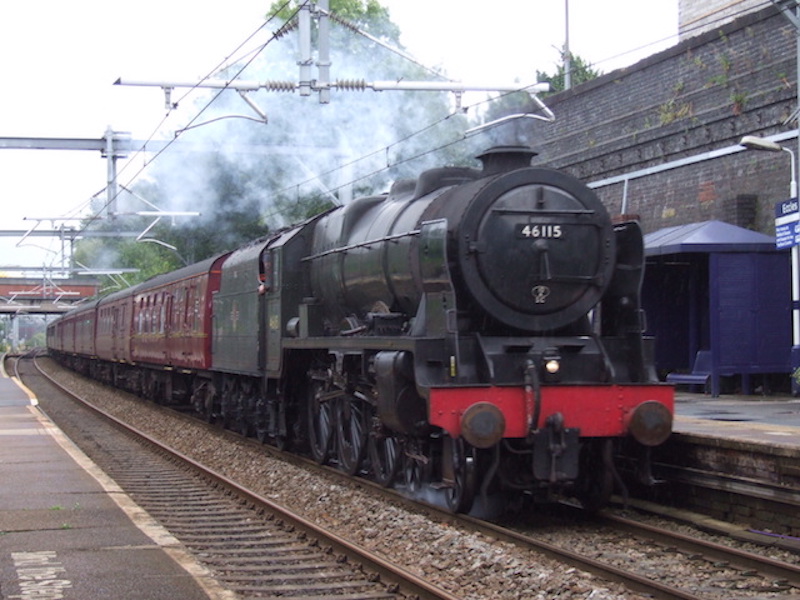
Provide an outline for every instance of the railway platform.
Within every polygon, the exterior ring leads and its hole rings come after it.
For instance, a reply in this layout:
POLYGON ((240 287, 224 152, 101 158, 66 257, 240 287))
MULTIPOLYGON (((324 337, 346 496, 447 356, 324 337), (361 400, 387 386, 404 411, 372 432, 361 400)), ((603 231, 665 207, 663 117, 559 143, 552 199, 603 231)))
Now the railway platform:
POLYGON ((230 597, 182 548, 179 542, 156 524, 142 511, 51 423, 39 409, 33 395, 3 371, 0 375, 0 544, 0 600, 43 599, 105 600, 109 598, 147 598, 151 600, 219 600, 230 597))
POLYGON ((692 514, 706 515, 701 527, 727 533, 743 540, 773 544, 795 552, 800 551, 800 517, 796 511, 800 500, 800 399, 789 396, 758 396, 724 395, 717 397, 703 394, 677 391, 673 434, 667 442, 653 450, 654 476, 665 483, 649 493, 660 505, 688 510, 692 514))
POLYGON ((715 397, 705 394, 676 391, 674 431, 679 434, 709 437, 759 444, 787 446, 800 449, 800 398, 785 396, 728 395, 715 397))

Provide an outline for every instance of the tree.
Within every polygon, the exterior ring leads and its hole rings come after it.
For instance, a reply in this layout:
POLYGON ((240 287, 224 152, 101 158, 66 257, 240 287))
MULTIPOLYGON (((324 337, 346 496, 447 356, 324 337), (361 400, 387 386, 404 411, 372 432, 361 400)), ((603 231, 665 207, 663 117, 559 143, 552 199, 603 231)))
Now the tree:
MULTIPOLYGON (((158 243, 137 242, 130 238, 88 238, 80 241, 75 247, 74 259, 77 264, 100 270, 104 269, 127 268, 138 269, 138 272, 125 274, 123 279, 106 275, 101 277, 101 295, 113 292, 128 285, 134 285, 157 275, 183 266, 184 262, 176 252, 158 243)), ((140 219, 136 221, 144 228, 148 225, 145 220, 140 219)), ((105 224, 98 229, 112 230, 112 226, 105 224)))
MULTIPOLYGON (((601 76, 602 72, 592 68, 591 63, 579 56, 570 53, 571 81, 573 87, 601 76)), ((555 74, 551 75, 545 72, 537 70, 537 82, 549 82, 551 90, 546 94, 541 94, 544 96, 560 92, 565 90, 565 68, 563 63, 557 67, 555 74)))

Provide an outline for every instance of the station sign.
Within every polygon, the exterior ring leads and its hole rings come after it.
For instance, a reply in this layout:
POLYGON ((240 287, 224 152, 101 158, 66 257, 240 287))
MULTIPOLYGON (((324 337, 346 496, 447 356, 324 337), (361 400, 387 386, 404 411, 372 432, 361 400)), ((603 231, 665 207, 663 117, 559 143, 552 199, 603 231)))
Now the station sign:
POLYGON ((800 201, 796 198, 786 200, 775 204, 775 226, 776 248, 781 249, 791 247, 796 245, 800 245, 800 201))

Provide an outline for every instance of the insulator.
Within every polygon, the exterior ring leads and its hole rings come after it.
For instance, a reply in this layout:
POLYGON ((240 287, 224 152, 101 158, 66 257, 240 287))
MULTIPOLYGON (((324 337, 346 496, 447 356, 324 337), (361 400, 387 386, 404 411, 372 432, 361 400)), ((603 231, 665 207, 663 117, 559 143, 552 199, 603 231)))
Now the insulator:
POLYGON ((332 85, 340 90, 347 91, 364 91, 368 87, 365 80, 338 80, 332 85))
POLYGON ((333 20, 341 25, 350 29, 356 33, 360 34, 361 32, 357 25, 356 25, 335 13, 330 11, 328 15, 331 20, 333 20))
POLYGON ((293 30, 297 29, 298 25, 298 21, 296 18, 286 22, 282 27, 277 30, 273 32, 273 39, 277 40, 293 30))
POLYGON ((294 92, 297 86, 296 83, 289 81, 277 81, 273 80, 264 82, 262 87, 268 91, 287 92, 294 92))

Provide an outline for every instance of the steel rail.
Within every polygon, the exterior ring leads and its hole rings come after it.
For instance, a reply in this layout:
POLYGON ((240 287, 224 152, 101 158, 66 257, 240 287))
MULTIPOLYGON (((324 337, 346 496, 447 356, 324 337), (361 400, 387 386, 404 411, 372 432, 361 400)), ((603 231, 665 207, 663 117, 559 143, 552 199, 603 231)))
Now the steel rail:
POLYGON ((278 518, 328 545, 335 551, 364 566, 367 570, 377 573, 383 581, 395 585, 406 594, 415 595, 422 600, 461 600, 458 596, 453 595, 405 569, 368 551, 280 505, 243 487, 232 480, 164 444, 135 427, 129 425, 107 412, 85 400, 58 382, 42 369, 34 357, 34 365, 41 375, 58 388, 97 414, 108 420, 121 429, 132 434, 172 458, 192 468, 213 482, 224 487, 254 506, 274 514, 278 518))
POLYGON ((631 590, 640 592, 661 600, 703 600, 706 596, 699 596, 687 591, 659 582, 638 574, 586 556, 512 530, 465 515, 456 515, 459 521, 469 524, 471 528, 500 540, 530 547, 552 558, 606 579, 623 584, 631 590))
POLYGON ((695 538, 681 533, 667 530, 620 516, 609 514, 604 514, 600 517, 615 527, 640 537, 646 537, 662 544, 669 544, 698 553, 716 560, 723 560, 747 569, 755 569, 762 573, 784 579, 794 586, 800 588, 800 566, 776 560, 706 540, 695 538))

